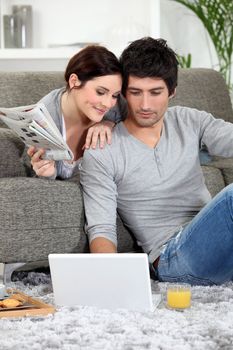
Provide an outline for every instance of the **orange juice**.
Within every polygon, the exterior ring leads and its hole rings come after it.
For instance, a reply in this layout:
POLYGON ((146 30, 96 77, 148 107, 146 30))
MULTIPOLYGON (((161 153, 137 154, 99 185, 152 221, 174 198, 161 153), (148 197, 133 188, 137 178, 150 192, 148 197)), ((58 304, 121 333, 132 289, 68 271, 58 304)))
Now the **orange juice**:
POLYGON ((190 286, 186 285, 173 285, 175 286, 170 285, 167 290, 167 306, 171 308, 178 309, 182 309, 189 308, 191 305, 191 293, 190 286))

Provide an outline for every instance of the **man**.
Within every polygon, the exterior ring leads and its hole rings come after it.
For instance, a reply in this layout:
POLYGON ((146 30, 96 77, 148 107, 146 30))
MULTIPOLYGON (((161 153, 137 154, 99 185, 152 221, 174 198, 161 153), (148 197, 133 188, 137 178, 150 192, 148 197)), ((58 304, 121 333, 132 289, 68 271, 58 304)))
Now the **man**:
POLYGON ((233 187, 229 186, 212 200, 204 181, 199 159, 199 150, 201 145, 206 145, 210 154, 228 157, 233 157, 233 125, 215 118, 211 114, 184 107, 168 107, 169 100, 175 93, 177 82, 177 69, 178 65, 175 53, 167 46, 165 41, 148 38, 144 38, 131 43, 122 53, 121 60, 123 67, 123 92, 128 104, 128 115, 124 122, 117 124, 114 131, 112 143, 103 150, 91 150, 85 153, 82 164, 81 181, 83 187, 86 218, 86 228, 89 239, 91 252, 117 252, 116 223, 116 209, 127 228, 134 234, 138 243, 148 255, 156 277, 161 281, 188 282, 192 284, 209 285, 222 283, 231 280, 233 275, 233 187))

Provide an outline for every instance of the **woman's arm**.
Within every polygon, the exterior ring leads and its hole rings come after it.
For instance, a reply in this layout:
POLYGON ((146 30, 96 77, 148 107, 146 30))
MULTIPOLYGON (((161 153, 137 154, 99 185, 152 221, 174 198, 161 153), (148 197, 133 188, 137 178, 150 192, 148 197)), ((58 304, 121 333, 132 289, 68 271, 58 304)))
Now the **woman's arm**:
POLYGON ((115 125, 115 123, 111 121, 107 120, 96 124, 89 128, 87 134, 85 144, 82 149, 87 149, 91 148, 94 149, 96 148, 98 143, 99 143, 99 148, 103 148, 104 147, 106 143, 111 145, 112 134, 112 130, 115 125))
POLYGON ((45 151, 44 149, 37 149, 33 146, 28 149, 27 153, 31 159, 31 165, 37 176, 50 177, 54 177, 56 176, 56 172, 55 161, 51 160, 43 160, 42 158, 45 151))

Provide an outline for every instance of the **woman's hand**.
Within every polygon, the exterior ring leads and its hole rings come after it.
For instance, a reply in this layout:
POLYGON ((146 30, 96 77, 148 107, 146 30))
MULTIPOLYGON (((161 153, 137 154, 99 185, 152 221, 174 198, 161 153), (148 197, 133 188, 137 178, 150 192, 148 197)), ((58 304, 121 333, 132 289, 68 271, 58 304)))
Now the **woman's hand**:
POLYGON ((50 177, 54 175, 56 170, 55 167, 55 161, 51 160, 43 160, 42 157, 45 152, 45 150, 43 149, 36 149, 36 148, 32 146, 31 148, 30 146, 27 152, 27 153, 31 159, 31 163, 32 167, 38 177, 39 176, 50 177))
POLYGON ((99 147, 102 148, 104 147, 106 143, 111 145, 112 134, 112 130, 115 125, 115 123, 111 121, 106 120, 96 124, 89 128, 87 134, 85 144, 82 149, 89 149, 90 147, 94 149, 96 148, 99 139, 99 147))

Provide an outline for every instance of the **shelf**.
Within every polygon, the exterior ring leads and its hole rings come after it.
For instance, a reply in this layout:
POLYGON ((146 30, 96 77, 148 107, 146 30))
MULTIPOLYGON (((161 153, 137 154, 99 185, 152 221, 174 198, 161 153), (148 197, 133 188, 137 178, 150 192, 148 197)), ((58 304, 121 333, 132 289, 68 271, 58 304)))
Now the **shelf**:
POLYGON ((119 6, 115 6, 115 1, 111 0, 101 0, 101 7, 99 2, 91 0, 69 0, 69 7, 66 0, 0 0, 0 71, 53 70, 64 71, 70 58, 81 49, 81 45, 69 46, 70 42, 74 44, 91 42, 94 43, 101 43, 116 54, 118 57, 127 43, 138 37, 150 35, 154 37, 159 37, 159 32, 160 0, 126 0, 128 1, 120 0, 119 6), (12 15, 13 5, 31 5, 33 14, 31 30, 33 48, 27 49, 5 48, 4 34, 9 33, 9 31, 4 31, 4 15, 12 15))
POLYGON ((59 48, 44 48, 38 49, 34 48, 26 49, 1 49, 0 52, 0 60, 3 59, 10 59, 8 60, 15 59, 24 59, 22 60, 29 59, 65 59, 63 58, 68 59, 70 58, 80 50, 80 47, 63 47, 59 48))
POLYGON ((27 49, 0 49, 0 71, 60 71, 64 71, 70 58, 80 50, 80 47, 64 47, 60 48, 45 48, 37 49, 33 48, 27 49))

